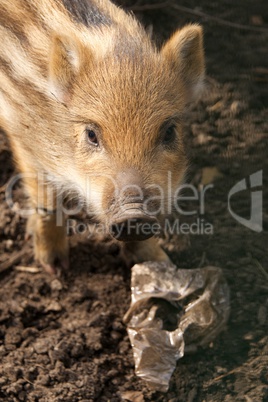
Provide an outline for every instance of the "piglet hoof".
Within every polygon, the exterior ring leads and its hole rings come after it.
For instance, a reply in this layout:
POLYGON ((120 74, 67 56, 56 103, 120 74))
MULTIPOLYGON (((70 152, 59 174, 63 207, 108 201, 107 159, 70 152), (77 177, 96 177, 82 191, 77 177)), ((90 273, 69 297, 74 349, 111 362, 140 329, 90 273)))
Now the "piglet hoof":
POLYGON ((41 263, 41 264, 44 269, 44 271, 50 275, 56 275, 60 273, 62 269, 65 271, 67 271, 69 267, 69 260, 68 258, 64 258, 61 260, 60 260, 57 258, 54 263, 49 264, 43 263, 41 263))
POLYGON ((67 271, 69 267, 69 259, 65 257, 65 258, 60 259, 58 258, 55 259, 53 263, 47 263, 41 262, 41 264, 45 272, 51 275, 61 276, 60 275, 62 271, 67 271))
POLYGON ((69 259, 68 244, 66 238, 59 238, 57 244, 55 241, 54 245, 50 240, 49 242, 44 240, 43 238, 43 242, 35 243, 35 256, 36 260, 40 262, 45 271, 49 274, 56 275, 60 275, 62 271, 68 270, 69 264, 69 259))

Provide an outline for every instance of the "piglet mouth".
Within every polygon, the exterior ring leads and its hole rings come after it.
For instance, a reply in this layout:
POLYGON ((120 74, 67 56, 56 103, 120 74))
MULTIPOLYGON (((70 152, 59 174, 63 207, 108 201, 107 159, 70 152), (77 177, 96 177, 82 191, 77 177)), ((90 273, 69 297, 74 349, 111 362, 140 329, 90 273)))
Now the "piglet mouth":
POLYGON ((120 213, 113 217, 110 223, 109 227, 109 231, 112 236, 116 239, 122 241, 142 241, 148 239, 153 236, 160 233, 160 225, 156 217, 145 212, 142 207, 142 203, 129 203, 131 204, 126 204, 120 208, 120 213))

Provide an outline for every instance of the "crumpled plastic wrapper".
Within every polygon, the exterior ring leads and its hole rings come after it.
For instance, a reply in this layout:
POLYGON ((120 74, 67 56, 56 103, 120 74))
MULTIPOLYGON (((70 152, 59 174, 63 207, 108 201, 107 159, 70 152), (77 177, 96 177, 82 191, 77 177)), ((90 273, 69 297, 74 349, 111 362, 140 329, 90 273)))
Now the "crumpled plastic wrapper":
POLYGON ((179 269, 170 263, 160 262, 147 262, 142 264, 136 264, 132 269, 132 277, 131 281, 132 297, 131 306, 124 318, 134 355, 136 374, 147 382, 153 389, 165 392, 168 390, 170 378, 176 366, 176 362, 188 351, 194 351, 199 346, 203 346, 211 342, 224 327, 229 315, 229 289, 220 268, 210 266, 198 269, 179 269))

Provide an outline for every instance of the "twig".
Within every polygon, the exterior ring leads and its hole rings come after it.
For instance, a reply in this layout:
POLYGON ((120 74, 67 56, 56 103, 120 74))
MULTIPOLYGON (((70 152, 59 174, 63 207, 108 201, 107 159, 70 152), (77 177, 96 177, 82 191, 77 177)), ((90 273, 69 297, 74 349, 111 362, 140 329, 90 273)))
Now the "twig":
POLYGON ((206 383, 205 385, 209 387, 210 386, 214 383, 232 374, 235 374, 237 372, 242 371, 241 367, 237 367, 239 368, 236 368, 226 373, 214 378, 206 383))
POLYGON ((28 383, 32 385, 33 387, 34 385, 34 383, 27 379, 28 378, 22 377, 23 380, 28 383))
POLYGON ((198 268, 200 268, 204 265, 206 258, 206 252, 203 252, 202 255, 200 262, 198 266, 198 268))
POLYGON ((36 267, 20 266, 16 266, 15 269, 20 272, 26 272, 31 273, 35 274, 33 273, 38 273, 42 271, 41 269, 36 267))
POLYGON ((237 29, 252 31, 257 32, 263 32, 268 33, 268 28, 257 27, 236 23, 231 22, 223 19, 219 17, 213 16, 201 11, 196 10, 167 1, 162 3, 154 4, 135 5, 129 8, 133 11, 141 11, 154 10, 163 8, 168 7, 190 14, 207 19, 208 20, 213 21, 219 24, 231 27, 237 29))
POLYGON ((268 74, 268 68, 262 67, 255 67, 257 68, 253 68, 252 71, 257 74, 268 74))
POLYGON ((254 364, 258 363, 260 360, 266 364, 268 360, 267 357, 268 356, 262 355, 254 358, 250 361, 245 363, 244 366, 240 366, 226 373, 214 378, 204 384, 208 387, 214 384, 216 382, 232 374, 234 374, 240 372, 242 373, 243 372, 249 367, 250 367, 254 364))
POLYGON ((253 258, 252 261, 262 274, 268 282, 268 274, 261 264, 260 264, 258 260, 253 258))
POLYGON ((258 32, 264 32, 268 33, 268 28, 255 27, 247 25, 235 23, 228 21, 225 20, 219 17, 209 15, 201 11, 191 9, 187 7, 181 6, 173 3, 169 5, 175 9, 181 11, 201 17, 218 23, 219 24, 227 26, 238 29, 247 30, 258 32))

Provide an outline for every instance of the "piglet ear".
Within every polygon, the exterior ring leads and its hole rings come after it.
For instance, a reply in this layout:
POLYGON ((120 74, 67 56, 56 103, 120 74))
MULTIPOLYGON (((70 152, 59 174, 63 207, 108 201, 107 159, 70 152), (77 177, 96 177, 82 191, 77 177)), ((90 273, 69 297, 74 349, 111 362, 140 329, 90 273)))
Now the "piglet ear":
POLYGON ((80 69, 82 61, 82 44, 78 38, 65 36, 66 35, 55 35, 52 39, 52 43, 49 61, 49 71, 50 91, 61 103, 68 103, 71 96, 72 87, 74 80, 80 69))
POLYGON ((177 75, 185 90, 186 100, 190 101, 200 94, 203 86, 205 70, 203 43, 203 32, 201 27, 197 25, 188 25, 175 33, 165 44, 162 49, 162 54, 166 57, 169 62, 171 67, 177 75))

